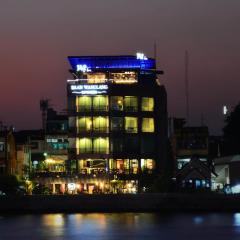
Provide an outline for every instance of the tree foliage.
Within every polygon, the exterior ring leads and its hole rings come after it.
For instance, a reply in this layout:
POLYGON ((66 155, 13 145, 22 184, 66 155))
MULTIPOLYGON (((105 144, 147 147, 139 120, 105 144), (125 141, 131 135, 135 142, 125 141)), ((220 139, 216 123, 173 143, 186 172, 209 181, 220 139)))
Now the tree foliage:
POLYGON ((0 175, 0 190, 5 193, 8 194, 16 194, 21 183, 20 182, 17 178, 16 176, 12 175, 0 175))
POLYGON ((239 103, 230 114, 226 117, 225 122, 225 126, 223 129, 224 136, 227 146, 227 153, 230 154, 239 154, 240 152, 240 103, 239 103))

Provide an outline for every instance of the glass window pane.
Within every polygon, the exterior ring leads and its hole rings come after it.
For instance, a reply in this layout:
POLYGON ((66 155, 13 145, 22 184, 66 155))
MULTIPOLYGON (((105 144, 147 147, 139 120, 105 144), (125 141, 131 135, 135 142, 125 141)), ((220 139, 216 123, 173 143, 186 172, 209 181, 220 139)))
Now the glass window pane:
POLYGON ((128 112, 136 112, 138 109, 138 101, 136 96, 125 96, 124 99, 124 110, 128 112))
POLYGON ((92 121, 91 117, 79 117, 77 121, 77 128, 78 132, 88 132, 92 130, 92 121))
POLYGON ((154 98, 148 97, 143 97, 142 100, 142 111, 153 111, 154 109, 154 98))
POLYGON ((138 172, 138 160, 136 159, 131 159, 130 162, 130 173, 137 174, 138 172))
POLYGON ((90 111, 91 111, 92 105, 92 101, 91 97, 87 96, 78 96, 76 99, 77 112, 90 111))
POLYGON ((156 142, 154 136, 142 136, 141 143, 141 153, 144 153, 151 154, 155 152, 156 142))
POLYGON ((94 96, 93 99, 93 110, 96 111, 107 111, 108 109, 108 97, 106 96, 94 96))
POLYGON ((104 117, 100 116, 98 117, 94 117, 93 120, 93 130, 99 132, 108 132, 108 125, 109 127, 108 117, 104 117))
POLYGON ((87 73, 87 81, 88 85, 90 82, 90 84, 99 83, 105 83, 106 81, 106 74, 104 73, 87 73))
POLYGON ((141 167, 142 171, 151 170, 155 169, 155 161, 152 159, 141 159, 141 167))
POLYGON ((123 118, 121 117, 112 117, 111 120, 111 131, 119 131, 123 130, 123 118))
POLYGON ((137 117, 125 117, 125 131, 129 133, 137 133, 138 131, 138 121, 137 117))
POLYGON ((154 119, 152 118, 143 118, 142 121, 142 132, 154 132, 154 119))
POLYGON ((111 152, 114 153, 122 153, 123 151, 123 138, 119 137, 115 138, 112 138, 111 141, 111 152))
POLYGON ((112 96, 110 99, 111 110, 119 111, 123 111, 123 97, 119 96, 112 96))
POLYGON ((124 151, 128 153, 134 153, 136 154, 139 150, 139 140, 138 136, 128 136, 126 137, 125 138, 124 151))
POLYGON ((90 138, 79 138, 76 143, 77 151, 78 154, 83 153, 91 153, 92 151, 92 139, 90 138))
POLYGON ((99 137, 101 138, 95 138, 93 141, 94 154, 95 153, 101 153, 106 154, 110 151, 108 151, 109 146, 109 142, 108 138, 103 138, 99 137))

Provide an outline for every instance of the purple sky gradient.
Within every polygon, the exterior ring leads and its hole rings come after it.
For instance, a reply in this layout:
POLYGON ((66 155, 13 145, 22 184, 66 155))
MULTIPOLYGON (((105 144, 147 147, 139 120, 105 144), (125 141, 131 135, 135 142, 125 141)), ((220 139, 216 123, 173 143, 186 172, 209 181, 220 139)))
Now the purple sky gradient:
POLYGON ((53 106, 60 110, 66 107, 66 79, 70 77, 68 73, 69 65, 67 61, 67 55, 102 55, 133 54, 137 51, 142 51, 149 57, 153 57, 153 42, 157 41, 158 67, 166 72, 161 81, 166 86, 168 94, 168 106, 169 116, 184 117, 185 113, 184 80, 184 51, 189 50, 190 112, 192 125, 201 124, 201 115, 205 116, 203 121, 209 126, 212 133, 219 133, 223 123, 222 104, 233 106, 237 104, 240 99, 240 30, 239 26, 240 18, 240 0, 203 0, 199 1, 191 0, 97 0, 43 0, 39 1, 27 0, 2 0, 0 4, 0 120, 7 124, 13 124, 17 129, 40 128, 41 122, 39 107, 39 101, 41 97, 50 98, 53 106))

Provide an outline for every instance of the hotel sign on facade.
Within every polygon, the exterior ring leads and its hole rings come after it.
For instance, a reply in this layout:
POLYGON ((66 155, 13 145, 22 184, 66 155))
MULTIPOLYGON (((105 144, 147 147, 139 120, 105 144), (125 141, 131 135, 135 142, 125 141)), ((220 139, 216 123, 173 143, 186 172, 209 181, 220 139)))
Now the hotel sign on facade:
POLYGON ((103 94, 107 93, 108 87, 108 85, 104 84, 94 84, 89 85, 85 84, 81 84, 77 85, 71 85, 70 87, 73 94, 86 95, 90 95, 103 94))

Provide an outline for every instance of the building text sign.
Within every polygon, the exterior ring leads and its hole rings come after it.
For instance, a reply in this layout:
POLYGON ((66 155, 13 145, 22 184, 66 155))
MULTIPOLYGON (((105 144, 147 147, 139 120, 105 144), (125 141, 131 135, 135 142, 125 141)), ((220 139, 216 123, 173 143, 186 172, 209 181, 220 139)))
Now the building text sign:
POLYGON ((102 84, 88 85, 84 84, 86 85, 71 85, 71 89, 72 93, 76 94, 85 95, 91 95, 102 94, 107 93, 108 87, 108 85, 102 84))

